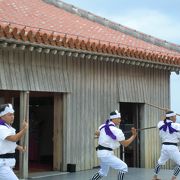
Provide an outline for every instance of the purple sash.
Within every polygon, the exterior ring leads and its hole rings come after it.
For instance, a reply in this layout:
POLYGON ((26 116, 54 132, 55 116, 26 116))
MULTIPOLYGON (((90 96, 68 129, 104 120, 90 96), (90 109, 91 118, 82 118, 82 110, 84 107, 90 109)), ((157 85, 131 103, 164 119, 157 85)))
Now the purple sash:
POLYGON ((4 125, 4 126, 8 127, 5 122, 4 120, 0 119, 0 125, 4 125))
POLYGON ((100 128, 100 130, 104 128, 105 128, 106 135, 110 136, 113 140, 116 140, 117 138, 112 132, 109 127, 112 126, 116 126, 113 124, 109 124, 110 120, 108 120, 110 119, 106 120, 106 124, 100 128))
POLYGON ((161 129, 166 132, 168 127, 169 130, 170 135, 171 134, 175 132, 179 132, 177 130, 172 127, 171 128, 171 123, 173 122, 166 122, 166 120, 164 121, 164 125, 163 125, 158 129, 161 130, 161 129))

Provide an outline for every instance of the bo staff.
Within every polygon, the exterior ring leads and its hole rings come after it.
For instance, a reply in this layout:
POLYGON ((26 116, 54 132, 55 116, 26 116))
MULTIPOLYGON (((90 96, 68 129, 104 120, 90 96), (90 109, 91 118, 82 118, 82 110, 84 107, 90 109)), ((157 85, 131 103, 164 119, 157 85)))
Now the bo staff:
POLYGON ((157 128, 157 126, 153 126, 149 127, 138 129, 136 130, 138 131, 150 129, 157 128))
MULTIPOLYGON (((137 131, 141 131, 151 129, 157 128, 157 126, 150 126, 152 127, 148 127, 137 129, 135 130, 137 131)), ((128 131, 124 131, 124 133, 130 133, 132 131, 130 130, 128 131)))
MULTIPOLYGON (((146 102, 146 104, 159 109, 167 112, 168 111, 169 111, 171 110, 167 108, 163 108, 156 105, 152 104, 146 102)), ((177 116, 180 116, 180 114, 176 113, 177 116)))
MULTIPOLYGON (((152 126, 150 127, 143 128, 139 129, 136 129, 136 131, 141 131, 151 129, 157 128, 157 126, 152 126)), ((130 130, 126 131, 122 132, 124 133, 130 133, 132 131, 130 130)), ((94 137, 95 139, 99 137, 97 136, 94 137)))

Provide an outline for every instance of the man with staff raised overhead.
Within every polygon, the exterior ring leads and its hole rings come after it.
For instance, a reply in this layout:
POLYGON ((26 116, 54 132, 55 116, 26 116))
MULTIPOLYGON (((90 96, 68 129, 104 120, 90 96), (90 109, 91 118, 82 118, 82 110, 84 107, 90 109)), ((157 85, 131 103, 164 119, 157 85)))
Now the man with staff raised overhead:
POLYGON ((176 163, 176 167, 174 169, 173 175, 171 179, 172 180, 176 180, 176 178, 178 175, 180 171, 180 154, 177 144, 179 142, 180 136, 180 124, 178 123, 176 123, 176 113, 172 112, 174 111, 169 111, 167 112, 166 113, 166 118, 158 123, 157 127, 159 128, 159 134, 162 141, 162 145, 160 157, 155 167, 154 172, 153 180, 159 180, 158 178, 158 174, 162 165, 166 165, 164 164, 169 160, 171 160, 176 163))
POLYGON ((97 155, 100 160, 100 170, 90 179, 93 180, 98 180, 102 178, 107 175, 110 167, 119 171, 118 174, 118 180, 123 180, 124 175, 128 170, 127 164, 120 159, 114 155, 113 150, 119 148, 120 144, 121 144, 126 147, 136 138, 137 134, 135 127, 131 129, 132 135, 129 139, 125 140, 124 133, 117 127, 115 126, 119 126, 121 121, 121 115, 117 110, 110 113, 110 117, 105 123, 101 125, 96 133, 96 134, 99 138, 98 141, 98 145, 96 149, 97 151, 97 155))

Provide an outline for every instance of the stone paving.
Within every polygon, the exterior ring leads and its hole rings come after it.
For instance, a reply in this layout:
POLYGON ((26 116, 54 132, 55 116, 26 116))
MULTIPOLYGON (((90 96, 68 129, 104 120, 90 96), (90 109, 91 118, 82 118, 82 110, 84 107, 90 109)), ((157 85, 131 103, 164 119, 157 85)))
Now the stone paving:
MULTIPOLYGON (((48 174, 48 172, 41 174, 30 174, 30 178, 28 179, 46 180, 89 180, 90 178, 98 169, 94 169, 90 170, 71 173, 50 172, 48 174)), ((151 180, 153 175, 153 169, 135 168, 129 168, 129 171, 125 176, 124 180, 151 180)), ((173 171, 171 170, 166 170, 162 169, 159 174, 159 178, 161 178, 161 180, 171 180, 171 178, 173 171)), ((117 180, 117 171, 111 169, 107 177, 103 178, 103 180, 117 180)), ((180 174, 179 177, 178 176, 177 180, 180 180, 180 174)))

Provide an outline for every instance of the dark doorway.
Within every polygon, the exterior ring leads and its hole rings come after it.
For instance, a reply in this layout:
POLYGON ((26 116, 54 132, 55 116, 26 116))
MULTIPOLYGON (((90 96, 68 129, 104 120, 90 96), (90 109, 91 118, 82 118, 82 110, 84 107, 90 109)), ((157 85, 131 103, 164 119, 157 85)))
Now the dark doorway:
MULTIPOLYGON (((130 137, 131 135, 131 131, 130 133, 131 127, 139 128, 140 126, 140 121, 141 115, 140 115, 142 104, 136 103, 130 103, 120 102, 120 110, 122 119, 120 127, 124 133, 126 139, 130 137)), ((133 143, 128 146, 129 147, 123 148, 121 145, 121 153, 120 155, 122 160, 123 158, 129 167, 140 167, 140 137, 138 137, 133 143)))
MULTIPOLYGON (((49 171, 53 170, 53 118, 54 120, 53 113, 54 108, 53 105, 53 96, 49 96, 45 94, 43 97, 43 92, 41 95, 34 93, 30 93, 29 106, 29 148, 28 152, 29 164, 29 172, 34 172, 49 171)), ((17 130, 18 133, 19 129, 19 117, 20 97, 14 98, 15 117, 16 121, 14 122, 14 126, 17 130)), ((16 160, 17 159, 16 169, 18 169, 19 163, 19 156, 18 158, 19 153, 18 152, 16 160)))
MULTIPOLYGON (((54 95, 53 93, 43 92, 30 92, 29 107, 29 170, 30 172, 41 171, 49 171, 53 170, 53 134, 54 112, 54 95)), ((5 90, 7 91, 0 91, 0 102, 1 104, 8 103, 12 103, 14 107, 15 111, 15 119, 13 125, 13 126, 16 130, 18 133, 20 129, 19 125, 20 113, 20 92, 18 91, 9 91, 5 90)), ((19 153, 20 152, 16 151, 16 165, 15 169, 18 170, 19 168, 19 153)))
POLYGON ((52 170, 53 168, 53 116, 53 98, 51 97, 30 97, 29 106, 29 171, 43 171, 52 170))

